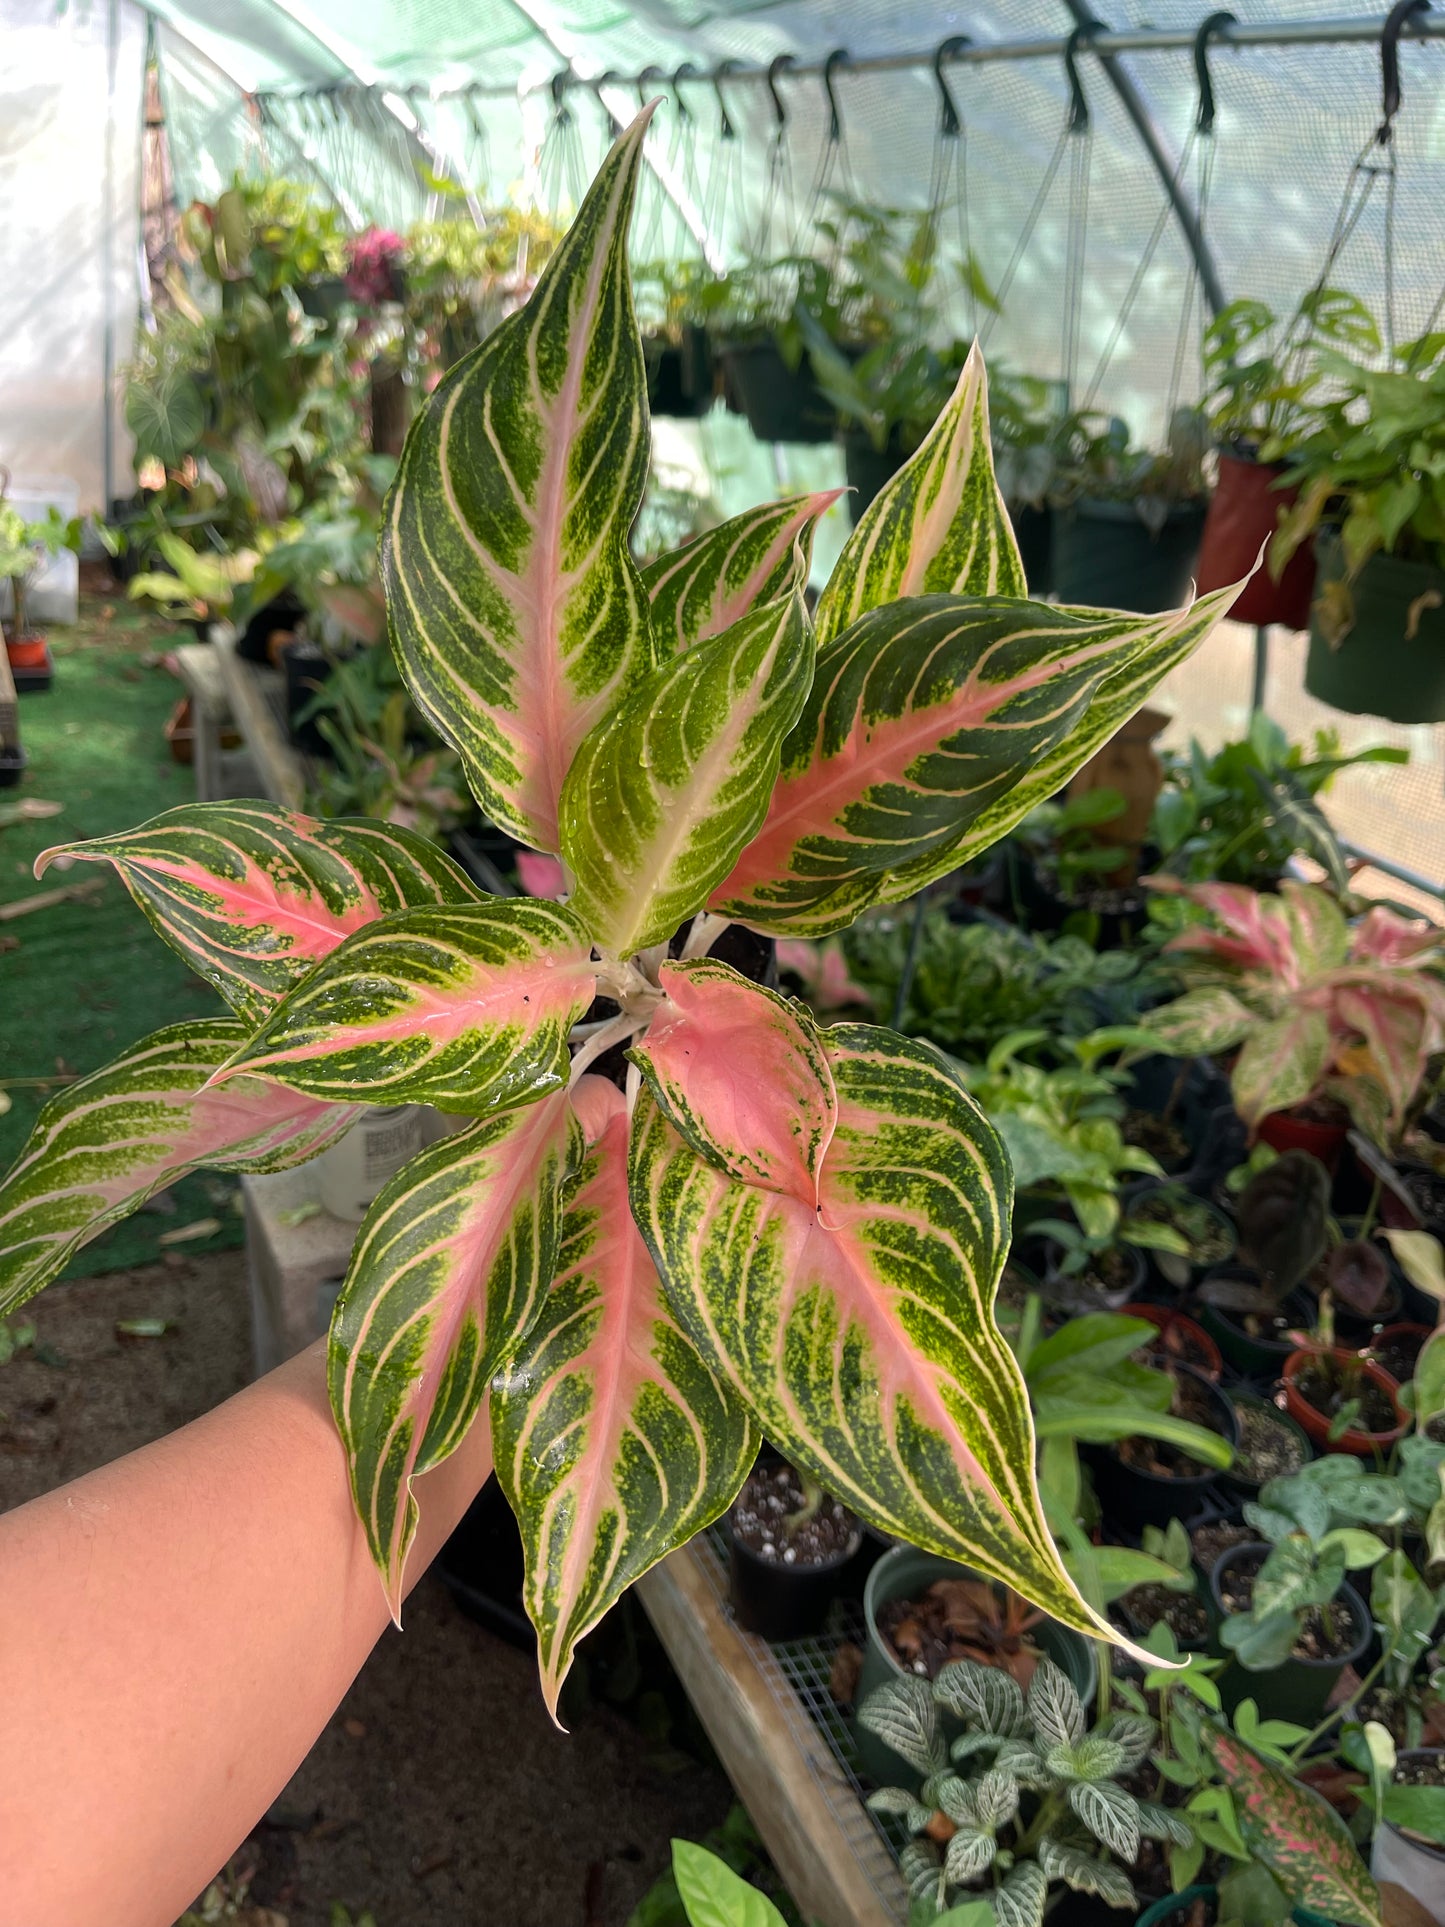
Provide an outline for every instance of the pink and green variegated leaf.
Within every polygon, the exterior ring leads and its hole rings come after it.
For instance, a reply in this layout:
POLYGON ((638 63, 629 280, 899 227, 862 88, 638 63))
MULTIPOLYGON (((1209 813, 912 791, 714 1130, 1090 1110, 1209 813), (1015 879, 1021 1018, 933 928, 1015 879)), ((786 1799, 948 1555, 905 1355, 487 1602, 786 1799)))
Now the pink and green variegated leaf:
POLYGON ((695 1151, 737 1180, 791 1195, 815 1209, 822 1161, 834 1132, 837 1108, 832 1076, 816 1027, 806 1008, 749 982, 725 964, 707 959, 663 966, 658 978, 665 997, 645 1035, 629 1054, 645 1074, 663 1112, 695 1151))
POLYGON ((360 819, 321 821, 258 800, 181 806, 131 831, 47 850, 36 862, 37 876, 57 857, 111 862, 157 932, 245 1019, 255 1022, 346 938, 383 915, 424 905, 474 903, 479 895, 463 872, 434 845, 405 829, 360 819))
POLYGON ((1334 897, 1319 887, 1286 881, 1281 886, 1284 916, 1289 929, 1291 953, 1302 981, 1343 965, 1350 949, 1350 933, 1344 914, 1334 897))
POLYGON ((527 898, 490 899, 467 907, 414 910, 394 915, 348 939, 279 1004, 212 1082, 251 1071, 317 1097, 370 1103, 422 1102, 474 1116, 537 1100, 567 1082, 569 1028, 594 999, 596 978, 587 934, 566 906, 527 898))
POLYGON ((1139 1023, 1157 1040, 1160 1050, 1175 1056, 1196 1056, 1227 1050, 1241 1042, 1259 1018, 1224 986, 1208 986, 1192 990, 1168 1004, 1143 1013, 1139 1023))
MULTIPOLYGON (((1015 828, 1028 812, 1054 795, 1131 717, 1167 673, 1187 659, 1213 625, 1227 613, 1243 583, 1203 596, 1188 608, 1150 618, 1136 618, 1142 623, 1128 659, 1107 678, 1089 703, 1084 720, 1061 742, 1031 765, 1020 764, 1017 782, 977 817, 956 844, 903 865, 886 880, 877 900, 886 903, 902 902, 955 869, 967 865, 1015 828)), ((1093 621, 1107 619, 1108 612, 1064 611, 1093 621)))
MULTIPOLYGON (((1116 1637, 1078 1594, 1048 1534, 1036 1485, 1034 1433, 1021 1374, 993 1319, 993 1299, 1008 1245, 1013 1183, 1002 1144, 944 1057, 925 1044, 875 1027, 848 1025, 822 1033, 837 1098, 837 1124, 820 1168, 819 1201, 735 1180, 692 1150, 644 1088, 634 1112, 631 1195, 635 1215, 683 1327, 749 1401, 767 1437, 871 1523, 921 1547, 965 1560, 1072 1626, 1096 1636, 1116 1637)), ((705 1126, 717 1138, 725 1121, 721 1110, 705 1126)))
POLYGON ((819 599, 815 616, 820 653, 868 611, 898 599, 937 594, 1023 598, 1028 590, 1012 528, 994 476, 985 368, 976 343, 970 352, 953 396, 921 446, 879 493, 861 517, 819 599))
POLYGON ((895 603, 864 615, 822 656, 801 718, 784 745, 780 773, 763 826, 710 899, 710 908, 756 927, 820 935, 842 926, 889 886, 892 873, 920 863, 952 867, 954 851, 979 817, 1009 794, 1027 772, 1078 731, 1105 680, 1133 656, 1151 619, 1127 614, 1084 620, 1035 602, 930 596, 895 603))
POLYGON ((1293 950, 1294 933, 1280 897, 1233 884, 1190 884, 1163 875, 1147 878, 1151 889, 1187 898, 1212 915, 1228 934, 1195 925, 1184 930, 1166 946, 1172 953, 1189 953, 1192 967, 1215 960, 1232 971, 1249 970, 1264 972, 1283 988, 1294 988, 1301 978, 1293 950))
POLYGON ((1321 1010, 1296 1007, 1279 1016, 1252 1024, 1231 1074, 1231 1091, 1239 1116, 1252 1127, 1270 1112, 1288 1109, 1314 1095, 1332 1060, 1332 1044, 1328 1020, 1321 1010))
POLYGON ((1404 918, 1384 905, 1374 904, 1353 931, 1351 954, 1356 961, 1370 960, 1389 965, 1421 965, 1439 953, 1442 943, 1442 933, 1437 926, 1404 918))
POLYGON ((815 647, 800 593, 765 606, 659 668, 584 741, 567 776, 561 803, 561 849, 576 881, 571 902, 599 947, 621 957, 669 938, 706 900, 763 821, 775 784, 783 742, 803 707, 812 678, 815 647))
POLYGON ((1202 1723, 1200 1737, 1221 1779, 1232 1790, 1239 1829, 1252 1857, 1270 1870, 1294 1907, 1352 1927, 1384 1927, 1380 1894, 1339 1815, 1321 1796, 1266 1759, 1232 1733, 1207 1720, 1202 1723))
POLYGON ((448 1457, 459 1446, 484 1399, 490 1380, 535 1322, 557 1262, 564 1186, 580 1162, 583 1141, 564 1090, 531 1106, 502 1112, 434 1145, 406 1164, 376 1198, 361 1229, 331 1325, 327 1367, 331 1403, 347 1453, 353 1497, 394 1616, 399 1620, 405 1560, 418 1520, 411 1480, 448 1457))
POLYGON ((660 658, 683 653, 698 642, 729 628, 756 608, 805 589, 816 523, 843 491, 835 490, 759 505, 701 535, 680 550, 659 557, 640 571, 648 599, 654 640, 660 658))
POLYGON ((358 1107, 323 1103, 253 1078, 240 1078, 221 1089, 204 1089, 207 1079, 245 1041, 246 1027, 235 1020, 214 1019, 164 1028, 130 1047, 110 1065, 62 1090, 42 1110, 27 1148, 0 1184, 0 1318, 48 1284, 78 1250, 192 1168, 204 1165, 235 1172, 276 1172, 306 1161, 335 1141, 357 1120, 358 1107))
POLYGON ((1334 997, 1333 1009, 1337 1022, 1360 1035, 1369 1049, 1371 1073, 1386 1094, 1389 1126, 1397 1132, 1402 1128, 1407 1110, 1427 1071, 1429 1059, 1445 1042, 1440 1020, 1415 993, 1415 980, 1402 971, 1395 979, 1340 986, 1334 997))
POLYGON ((628 1208, 628 1119, 622 1094, 603 1080, 583 1078, 577 1088, 591 1146, 567 1207, 556 1273, 535 1327, 494 1381, 491 1412, 497 1475, 519 1519, 525 1554, 524 1601, 537 1632, 544 1697, 552 1716, 577 1644, 635 1580, 723 1512, 738 1492, 759 1445, 746 1405, 678 1324, 628 1208))
POLYGON ((382 562, 392 640, 409 687, 421 710, 461 755, 470 785, 486 813, 527 846, 557 852, 557 799, 580 741, 653 665, 646 599, 627 541, 644 490, 649 442, 645 372, 627 268, 626 236, 649 109, 616 142, 529 301, 445 377, 411 427, 383 519, 382 562))

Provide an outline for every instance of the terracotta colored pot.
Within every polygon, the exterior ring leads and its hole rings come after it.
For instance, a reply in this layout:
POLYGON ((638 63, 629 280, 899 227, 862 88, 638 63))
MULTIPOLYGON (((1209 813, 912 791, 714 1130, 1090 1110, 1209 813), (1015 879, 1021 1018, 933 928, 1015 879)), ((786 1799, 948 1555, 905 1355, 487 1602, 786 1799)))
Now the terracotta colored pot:
POLYGON ((47 639, 44 634, 29 633, 23 638, 6 640, 6 651, 12 670, 32 670, 45 668, 49 662, 47 639))
MULTIPOLYGON (((1281 512, 1296 501, 1297 489, 1277 490, 1272 485, 1284 469, 1220 452, 1217 486, 1206 517, 1197 570, 1197 593, 1202 594, 1238 581, 1253 569, 1262 545, 1274 534, 1281 512)), ((1252 625, 1280 624, 1296 631, 1308 627, 1315 574, 1313 547, 1308 542, 1295 551, 1278 582, 1270 579, 1267 556, 1230 611, 1230 619, 1252 625)))
POLYGON ((1304 1151, 1317 1159, 1334 1177, 1347 1139, 1348 1124, 1323 1124, 1297 1116, 1291 1110, 1267 1114, 1260 1122, 1257 1136, 1278 1153, 1296 1149, 1304 1151))
POLYGON ((1153 1324, 1164 1334, 1175 1331, 1189 1340, 1195 1355, 1183 1361, 1192 1365, 1212 1382, 1218 1383, 1224 1364, 1218 1346, 1205 1330, 1191 1317, 1170 1307, 1141 1303, 1128 1303, 1121 1308, 1121 1315, 1139 1318, 1153 1324))
POLYGON ((1323 1348, 1295 1350, 1286 1361, 1282 1376, 1286 1410, 1322 1452, 1346 1453, 1363 1458, 1373 1458, 1376 1451, 1387 1452, 1409 1429, 1410 1420, 1399 1403, 1397 1384, 1384 1370, 1362 1355, 1337 1348, 1325 1353, 1323 1348), (1375 1434, 1348 1427, 1335 1441, 1329 1438, 1331 1420, 1308 1403, 1296 1387, 1296 1378, 1322 1353, 1343 1364, 1357 1364, 1362 1377, 1386 1394, 1397 1421, 1389 1431, 1375 1434))

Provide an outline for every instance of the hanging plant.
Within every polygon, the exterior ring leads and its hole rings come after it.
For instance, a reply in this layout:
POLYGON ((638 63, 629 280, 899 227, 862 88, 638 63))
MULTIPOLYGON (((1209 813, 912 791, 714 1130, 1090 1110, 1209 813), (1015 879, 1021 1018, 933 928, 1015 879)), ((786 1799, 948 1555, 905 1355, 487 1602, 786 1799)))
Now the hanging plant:
POLYGON ((1117 1638, 1074 1588, 1042 1518, 1025 1384, 991 1313, 1008 1241, 1013 1182, 1002 1146, 947 1059, 929 1046, 866 1023, 830 1027, 706 954, 727 919, 767 935, 840 931, 871 903, 901 901, 992 843, 1082 764, 1227 609, 1231 591, 1155 619, 1030 604, 992 471, 983 365, 974 355, 938 425, 860 524, 809 619, 801 594, 815 503, 777 510, 798 537, 779 554, 777 527, 754 515, 639 573, 626 540, 645 485, 649 418, 624 245, 647 115, 616 144, 530 301, 444 379, 413 426, 387 506, 382 560, 393 642, 413 699, 458 755, 481 807, 526 846, 560 856, 571 886, 566 902, 481 896, 439 852, 395 826, 313 822, 260 803, 192 806, 68 854, 115 863, 152 923, 232 1005, 233 1018, 161 1032, 55 1098, 0 1192, 0 1316, 41 1288, 77 1248, 191 1164, 274 1171, 313 1155, 370 1103, 426 1101, 474 1120, 403 1167, 363 1223, 332 1327, 328 1379, 359 1515, 394 1611, 416 1522, 413 1478, 446 1457, 488 1403, 499 1478, 519 1517, 546 1700, 554 1708, 577 1642, 638 1576, 731 1504, 765 1430, 793 1463, 876 1527, 972 1565, 1074 1628, 1117 1638), (630 1046, 624 1089, 598 1072, 608 1048, 630 1046))

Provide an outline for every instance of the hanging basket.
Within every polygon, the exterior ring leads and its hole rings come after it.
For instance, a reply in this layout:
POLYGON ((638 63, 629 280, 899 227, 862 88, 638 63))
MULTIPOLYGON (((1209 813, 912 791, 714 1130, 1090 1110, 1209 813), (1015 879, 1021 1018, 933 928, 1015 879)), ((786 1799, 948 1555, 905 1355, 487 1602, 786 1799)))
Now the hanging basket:
POLYGON ((728 343, 717 350, 723 371, 725 399, 732 410, 743 415, 759 442, 819 444, 832 440, 836 427, 836 412, 818 385, 806 351, 796 371, 789 368, 775 342, 769 336, 751 340, 728 343))
POLYGON ((1353 582, 1347 582, 1343 549, 1337 532, 1327 529, 1316 538, 1317 586, 1312 610, 1305 687, 1309 694, 1345 712, 1378 716, 1404 725, 1445 721, 1445 570, 1383 554, 1372 555, 1353 582))
POLYGON ((878 451, 869 436, 862 429, 850 428, 842 431, 838 437, 843 451, 847 485, 852 492, 847 499, 850 516, 855 527, 870 504, 908 459, 894 436, 882 452, 878 451))
POLYGON ((649 405, 652 416, 682 419, 699 419, 706 414, 714 399, 714 370, 710 344, 704 329, 691 325, 684 327, 679 345, 657 338, 645 342, 649 405))
POLYGON ((1132 503, 1086 498, 1053 512, 1053 591, 1064 606, 1120 609, 1142 613, 1156 613, 1182 606, 1188 595, 1203 528, 1203 504, 1181 504, 1171 509, 1157 535, 1148 529, 1132 503))
POLYGON ((1025 575, 1029 597, 1041 601, 1051 593, 1053 586, 1053 529, 1054 513, 1051 507, 1023 503, 1007 505, 1025 575))
MULTIPOLYGON (((1197 592, 1203 594, 1242 580, 1253 569, 1261 548, 1275 532, 1282 511, 1293 505, 1299 491, 1274 487, 1284 468, 1220 451, 1218 481, 1206 517, 1197 568, 1197 592)), ((1231 619, 1256 626, 1276 624, 1299 631, 1308 625, 1316 562, 1308 544, 1299 547, 1276 582, 1270 575, 1267 556, 1230 611, 1231 619)))

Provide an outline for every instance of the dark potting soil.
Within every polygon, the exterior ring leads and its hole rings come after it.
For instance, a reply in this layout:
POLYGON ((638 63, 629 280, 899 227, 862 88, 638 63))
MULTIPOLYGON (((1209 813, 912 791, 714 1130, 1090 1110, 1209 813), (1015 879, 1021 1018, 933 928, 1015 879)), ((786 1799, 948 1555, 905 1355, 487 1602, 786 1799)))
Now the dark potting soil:
POLYGON ((1272 1477, 1290 1475, 1302 1467, 1307 1455, 1304 1443, 1290 1426, 1264 1408, 1241 1403, 1236 1406, 1239 1436, 1233 1470, 1243 1478, 1263 1484, 1272 1477))
POLYGON ((1123 1598, 1130 1617, 1145 1633, 1161 1622, 1167 1623, 1180 1644, 1199 1641, 1207 1635, 1209 1626, 1207 1609, 1197 1596, 1172 1591, 1162 1585, 1151 1584, 1134 1588, 1123 1598))
POLYGON ((1404 1174, 1403 1179, 1405 1187, 1423 1223, 1429 1228, 1445 1228, 1445 1175, 1430 1171, 1412 1171, 1404 1174))
MULTIPOLYGON (((1323 1662, 1342 1658, 1353 1650, 1363 1629, 1358 1625, 1353 1610, 1343 1598, 1336 1598, 1327 1608, 1311 1607, 1304 1615, 1301 1633, 1291 1651, 1294 1658, 1323 1662)), ((1226 1612, 1232 1615, 1250 1610, 1257 1572, 1263 1558, 1258 1557, 1251 1563, 1243 1563, 1223 1576, 1220 1594, 1226 1612)))
POLYGON ((1391 1401, 1381 1388, 1360 1374, 1342 1369, 1331 1360, 1320 1360, 1303 1368, 1294 1381, 1296 1390, 1315 1411, 1332 1421, 1345 1405, 1358 1399, 1360 1409, 1351 1422, 1351 1429, 1378 1434, 1392 1431, 1397 1422, 1391 1401))
POLYGON ((1177 1229, 1189 1244, 1191 1265, 1200 1268, 1223 1262, 1233 1255, 1235 1245, 1231 1234, 1204 1202, 1178 1190, 1146 1193, 1130 1207, 1130 1216, 1177 1229))
POLYGON ((1173 1363, 1183 1363, 1207 1374, 1218 1367, 1216 1359, 1211 1353, 1202 1335, 1177 1319, 1158 1331, 1158 1336, 1149 1342, 1145 1356, 1147 1361, 1165 1369, 1173 1363))
POLYGON ((1094 1289, 1102 1295, 1115 1293, 1130 1286, 1133 1282, 1135 1274, 1131 1261, 1121 1248, 1111 1247, 1098 1254, 1087 1271, 1077 1281, 1081 1287, 1094 1289))
POLYGON ((847 1554, 856 1541, 860 1530, 856 1517, 830 1495, 822 1494, 815 1510, 808 1516, 803 1488, 797 1472, 786 1463, 757 1467, 747 1480, 731 1513, 732 1537, 762 1559, 794 1567, 823 1566, 847 1554))
MULTIPOLYGON (((1178 1169, 1188 1161, 1191 1154, 1189 1142, 1180 1128, 1170 1120, 1154 1112, 1130 1108, 1125 1114, 1119 1127, 1125 1144, 1148 1151, 1166 1171, 1178 1169)), ((1132 1215, 1143 1216, 1149 1215, 1140 1207, 1132 1215)))
POLYGON ((1394 1784, 1405 1786, 1445 1786, 1445 1759, 1438 1754, 1427 1755, 1398 1761, 1392 1777, 1394 1784))
POLYGON ((1195 1528, 1190 1534, 1191 1549, 1198 1566, 1207 1574, 1224 1554, 1236 1546, 1250 1542, 1256 1535, 1254 1529, 1241 1522, 1215 1521, 1195 1528))
POLYGON ((890 1600, 878 1613, 878 1630, 905 1670, 928 1679, 936 1678, 943 1666, 953 1660, 968 1659, 1008 1671, 1026 1688, 1042 1654, 1029 1635, 1043 1615, 1012 1593, 985 1580, 959 1577, 937 1580, 916 1598, 890 1600))
MULTIPOLYGON (((1207 1475, 1208 1468, 1179 1448, 1161 1440, 1137 1436, 1120 1441, 1115 1448, 1123 1461, 1137 1470, 1168 1478, 1199 1478, 1207 1475)), ((1208 1387, 1192 1376, 1175 1376, 1170 1408, 1173 1415, 1213 1431, 1220 1431, 1219 1414, 1208 1387)))
POLYGON ((1407 1383, 1413 1378, 1423 1339, 1417 1334, 1403 1333, 1386 1341, 1372 1344, 1369 1355, 1399 1384, 1407 1383))

